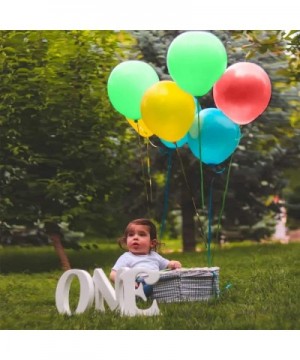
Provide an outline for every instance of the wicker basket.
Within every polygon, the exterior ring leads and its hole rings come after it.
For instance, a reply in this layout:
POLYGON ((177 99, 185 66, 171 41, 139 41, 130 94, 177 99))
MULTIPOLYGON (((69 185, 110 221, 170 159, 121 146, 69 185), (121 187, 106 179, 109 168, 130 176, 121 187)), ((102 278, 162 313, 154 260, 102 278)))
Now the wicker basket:
POLYGON ((153 293, 151 297, 159 302, 166 302, 199 301, 208 300, 219 295, 219 267, 213 267, 209 268, 195 268, 171 270, 165 270, 160 272, 160 278, 158 282, 153 285, 153 293))

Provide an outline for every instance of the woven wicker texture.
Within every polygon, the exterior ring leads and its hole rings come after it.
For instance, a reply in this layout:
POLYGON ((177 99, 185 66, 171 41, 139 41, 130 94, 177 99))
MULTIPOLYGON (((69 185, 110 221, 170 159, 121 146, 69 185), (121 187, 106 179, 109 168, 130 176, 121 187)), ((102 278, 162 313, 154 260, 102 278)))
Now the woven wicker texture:
POLYGON ((219 267, 212 267, 210 268, 195 268, 161 271, 159 280, 153 287, 153 293, 151 297, 159 302, 170 302, 193 301, 198 301, 207 300, 219 295, 219 267))

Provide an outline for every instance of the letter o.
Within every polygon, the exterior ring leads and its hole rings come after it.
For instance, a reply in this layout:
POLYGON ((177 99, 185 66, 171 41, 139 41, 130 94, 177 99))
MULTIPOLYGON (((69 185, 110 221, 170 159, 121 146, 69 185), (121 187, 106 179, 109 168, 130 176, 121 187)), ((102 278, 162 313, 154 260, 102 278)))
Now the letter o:
POLYGON ((84 270, 75 269, 71 269, 66 271, 59 280, 57 285, 55 298, 56 300, 56 306, 59 313, 64 314, 73 315, 70 309, 69 300, 69 294, 71 283, 76 275, 78 279, 80 284, 80 292, 79 301, 75 313, 79 314, 85 311, 90 308, 93 303, 94 299, 94 284, 92 278, 88 272, 84 270))

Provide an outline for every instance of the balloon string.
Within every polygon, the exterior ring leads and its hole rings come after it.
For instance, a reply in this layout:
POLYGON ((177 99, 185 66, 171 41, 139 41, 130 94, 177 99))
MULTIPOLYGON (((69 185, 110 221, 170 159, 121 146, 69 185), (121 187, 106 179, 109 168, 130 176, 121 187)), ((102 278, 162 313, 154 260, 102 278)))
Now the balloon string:
POLYGON ((200 180, 201 198, 201 202, 202 208, 203 210, 205 206, 204 199, 204 184, 203 177, 204 179, 203 172, 202 156, 201 151, 201 126, 199 113, 201 108, 200 107, 200 102, 198 98, 197 99, 197 111, 198 129, 198 136, 199 142, 198 140, 199 148, 199 157, 200 163, 199 161, 200 169, 200 180))
POLYGON ((146 159, 147 165, 147 171, 149 184, 150 196, 150 203, 154 202, 153 201, 152 183, 151 174, 150 156, 149 147, 149 143, 148 138, 145 138, 146 143, 147 155, 146 159))
POLYGON ((230 176, 230 172, 232 164, 233 155, 231 155, 230 161, 228 166, 228 170, 227 172, 225 188, 223 194, 222 199, 222 203, 220 211, 218 218, 217 230, 216 235, 216 239, 218 242, 219 238, 219 235, 221 227, 221 221, 225 206, 225 201, 227 196, 229 181, 230 176))
POLYGON ((213 195, 213 185, 215 178, 214 176, 211 181, 210 188, 209 196, 208 211, 208 227, 207 246, 207 257, 208 267, 211 267, 212 264, 211 247, 212 231, 211 231, 213 215, 212 211, 213 201, 212 203, 213 195))
POLYGON ((150 139, 151 138, 147 138, 149 143, 150 143, 151 146, 157 148, 158 146, 152 143, 150 139))
POLYGON ((162 239, 163 233, 164 233, 166 220, 168 209, 168 202, 169 194, 170 182, 172 163, 172 157, 174 150, 172 149, 168 149, 168 154, 167 169, 167 173, 165 185, 164 198, 164 202, 162 218, 161 224, 160 231, 159 239, 162 239))
POLYGON ((193 197, 191 189, 188 183, 182 160, 180 154, 177 144, 175 142, 176 150, 179 160, 181 169, 185 182, 187 188, 190 194, 192 202, 195 212, 197 218, 199 222, 199 224, 200 234, 203 239, 203 240, 207 242, 207 240, 205 232, 202 227, 202 221, 199 212, 198 212, 194 197, 193 197))
POLYGON ((143 151, 141 141, 141 137, 139 131, 139 125, 137 121, 138 137, 140 153, 141 166, 142 170, 142 174, 145 190, 146 199, 147 205, 148 216, 150 216, 149 199, 148 191, 147 187, 147 183, 145 173, 143 157, 143 151))

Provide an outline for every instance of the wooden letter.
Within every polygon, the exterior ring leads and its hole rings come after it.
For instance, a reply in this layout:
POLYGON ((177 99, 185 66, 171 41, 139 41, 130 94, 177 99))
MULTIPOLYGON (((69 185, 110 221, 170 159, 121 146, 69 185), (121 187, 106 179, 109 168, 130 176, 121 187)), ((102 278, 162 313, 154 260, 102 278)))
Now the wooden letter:
POLYGON ((110 309, 112 310, 116 309, 118 305, 118 301, 117 301, 115 289, 112 286, 110 282, 101 268, 94 269, 94 273, 93 278, 95 289, 95 309, 105 312, 104 301, 105 299, 110 309))
POLYGON ((148 284, 153 284, 158 281, 159 277, 159 272, 142 268, 136 268, 130 269, 126 268, 122 268, 117 272, 116 281, 116 291, 117 297, 119 301, 119 308, 122 315, 132 316, 139 315, 143 315, 150 316, 159 314, 159 309, 156 300, 154 300, 150 308, 146 309, 139 309, 136 305, 136 295, 142 297, 145 301, 146 299, 141 286, 136 290, 135 288, 136 278, 140 273, 146 274, 145 281, 148 284))
POLYGON ((69 304, 69 292, 71 283, 74 277, 77 276, 80 284, 80 295, 78 305, 75 311, 76 314, 82 313, 88 309, 93 304, 94 296, 94 286, 93 281, 91 277, 87 271, 75 269, 72 269, 65 272, 61 277, 58 282, 56 290, 56 306, 59 313, 64 314, 72 315, 69 304))

